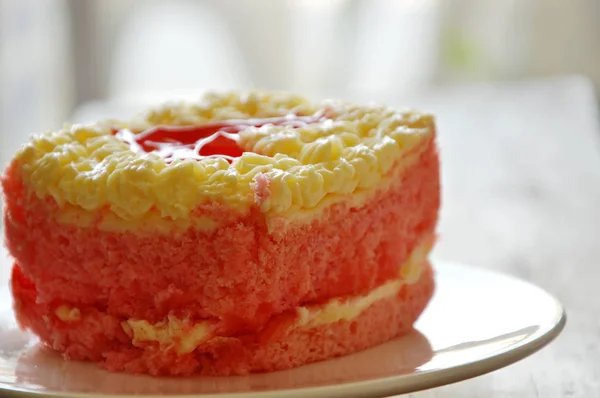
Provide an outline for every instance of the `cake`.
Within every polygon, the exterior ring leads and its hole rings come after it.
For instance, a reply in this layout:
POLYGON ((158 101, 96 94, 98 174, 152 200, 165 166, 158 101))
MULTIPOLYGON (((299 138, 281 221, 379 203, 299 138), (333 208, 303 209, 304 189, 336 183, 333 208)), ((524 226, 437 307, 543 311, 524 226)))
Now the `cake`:
POLYGON ((348 354, 380 344, 410 331, 434 292, 434 274, 427 256, 434 243, 440 198, 439 171, 434 118, 428 114, 376 105, 357 105, 339 101, 314 102, 288 93, 252 91, 207 94, 196 102, 169 102, 126 121, 111 120, 73 126, 33 136, 6 167, 2 179, 5 204, 5 243, 14 261, 11 283, 16 318, 21 327, 35 333, 42 343, 69 359, 94 361, 108 370, 156 375, 234 375, 281 370, 348 354))

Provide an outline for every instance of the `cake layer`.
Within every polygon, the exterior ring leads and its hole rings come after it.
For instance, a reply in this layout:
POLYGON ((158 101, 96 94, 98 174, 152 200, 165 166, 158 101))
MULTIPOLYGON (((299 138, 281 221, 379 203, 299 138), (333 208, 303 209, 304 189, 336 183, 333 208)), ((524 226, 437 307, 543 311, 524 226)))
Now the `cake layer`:
POLYGON ((231 332, 223 336, 224 330, 208 325, 207 321, 191 322, 175 321, 177 317, 171 317, 169 322, 152 326, 142 321, 124 321, 95 308, 82 310, 61 305, 44 305, 36 302, 35 286, 15 266, 12 282, 16 313, 20 324, 34 331, 44 342, 70 359, 93 360, 112 370, 155 374, 184 375, 196 373, 211 375, 225 375, 285 369, 312 362, 361 350, 390 339, 408 331, 425 307, 432 294, 434 286, 432 270, 428 263, 420 263, 418 268, 412 269, 419 269, 410 284, 403 279, 389 282, 362 296, 337 299, 324 303, 298 308, 294 312, 275 316, 258 332, 231 332))
POLYGON ((43 200, 29 194, 15 169, 9 169, 3 182, 6 195, 6 236, 7 246, 26 276, 38 287, 38 302, 47 303, 57 300, 106 308, 107 313, 121 317, 160 321, 170 312, 193 307, 193 317, 223 317, 255 327, 271 316, 311 300, 321 301, 333 297, 364 292, 396 277, 398 264, 404 263, 415 248, 434 233, 439 203, 438 160, 434 142, 430 141, 415 163, 402 171, 401 178, 386 189, 377 192, 368 202, 357 208, 351 207, 348 202, 338 202, 325 209, 320 216, 308 224, 288 225, 268 231, 264 215, 257 209, 242 217, 233 216, 220 204, 207 205, 203 211, 224 221, 218 230, 188 229, 178 233, 153 235, 102 231, 93 226, 83 228, 58 222, 52 216, 58 205, 51 197, 43 200))
POLYGON ((188 220, 194 210, 208 202, 218 202, 229 211, 245 215, 256 207, 269 217, 284 217, 301 209, 311 209, 335 195, 347 195, 374 188, 405 155, 434 137, 434 123, 431 115, 398 111, 383 107, 350 105, 343 103, 310 103, 297 97, 264 93, 253 93, 245 97, 226 95, 208 97, 203 103, 192 105, 173 105, 158 112, 152 112, 140 123, 109 122, 84 126, 73 126, 55 133, 49 133, 36 137, 19 152, 14 160, 14 171, 23 182, 28 195, 32 193, 42 200, 50 197, 61 207, 66 204, 90 211, 111 211, 116 217, 129 221, 138 221, 154 211, 171 220, 188 220), (200 156, 202 161, 197 159, 163 158, 159 150, 149 153, 132 150, 131 141, 113 132, 127 129, 140 134, 146 129, 158 126, 201 125, 235 119, 243 120, 270 117, 287 118, 313 117, 315 122, 302 125, 280 125, 259 120, 254 127, 243 124, 236 135, 236 142, 243 153, 234 159, 223 156, 200 156))

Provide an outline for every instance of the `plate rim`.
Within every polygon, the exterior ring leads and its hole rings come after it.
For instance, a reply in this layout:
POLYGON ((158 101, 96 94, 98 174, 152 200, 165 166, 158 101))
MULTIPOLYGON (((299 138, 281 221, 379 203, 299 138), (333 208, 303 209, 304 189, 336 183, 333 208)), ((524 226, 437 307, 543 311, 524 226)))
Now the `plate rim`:
POLYGON ((543 294, 555 304, 557 316, 552 324, 521 341, 489 356, 447 368, 426 370, 418 372, 329 385, 293 388, 265 391, 200 394, 158 395, 154 394, 136 395, 105 395, 97 393, 64 393, 52 391, 48 392, 25 390, 0 381, 0 393, 6 394, 10 398, 37 398, 41 397, 56 398, 130 398, 134 397, 155 398, 272 398, 284 397, 289 398, 363 397, 368 396, 381 396, 405 394, 451 384, 481 376, 511 365, 528 357, 541 350, 557 338, 566 326, 567 316, 565 308, 557 298, 538 285, 505 272, 469 265, 454 261, 447 261, 431 258, 434 269, 440 266, 464 269, 468 272, 479 272, 507 279, 527 286, 543 294))

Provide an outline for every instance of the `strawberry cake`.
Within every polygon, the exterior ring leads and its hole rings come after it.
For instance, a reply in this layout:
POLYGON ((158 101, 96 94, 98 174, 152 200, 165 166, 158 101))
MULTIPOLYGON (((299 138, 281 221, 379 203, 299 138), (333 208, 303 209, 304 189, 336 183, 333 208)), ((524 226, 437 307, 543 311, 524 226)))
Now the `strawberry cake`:
POLYGON ((129 121, 109 121, 69 127, 35 136, 16 155, 3 173, 5 242, 14 261, 11 282, 16 317, 22 328, 32 331, 46 345, 68 359, 94 361, 109 370, 157 375, 229 375, 280 370, 355 352, 390 340, 410 330, 430 299, 434 289, 433 272, 427 258, 434 241, 440 199, 439 166, 432 115, 374 105, 363 106, 334 101, 312 102, 289 93, 257 92, 210 94, 195 102, 170 103, 148 111, 129 121))

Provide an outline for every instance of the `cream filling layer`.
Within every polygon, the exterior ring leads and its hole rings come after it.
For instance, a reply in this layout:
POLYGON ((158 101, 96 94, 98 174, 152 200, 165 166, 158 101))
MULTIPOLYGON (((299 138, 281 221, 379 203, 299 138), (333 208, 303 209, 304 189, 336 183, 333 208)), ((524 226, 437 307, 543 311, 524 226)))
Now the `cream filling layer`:
MULTIPOLYGON (((308 329, 334 323, 343 320, 348 321, 354 319, 376 302, 392 297, 400 293, 403 286, 413 284, 419 280, 424 266, 427 262, 427 258, 435 239, 431 237, 414 249, 409 258, 400 268, 398 278, 385 283, 365 294, 348 297, 331 299, 325 303, 299 307, 296 309, 297 319, 293 324, 287 327, 287 333, 299 328, 308 329)), ((180 355, 190 353, 203 344, 214 338, 227 337, 214 335, 214 331, 218 324, 215 320, 192 321, 186 318, 181 319, 170 314, 167 319, 153 324, 146 320, 134 319, 125 320, 121 324, 124 331, 131 337, 133 346, 143 347, 151 343, 157 344, 162 351, 174 350, 180 355)), ((82 317, 79 309, 62 305, 56 309, 55 315, 64 322, 73 323, 81 321, 82 317)))
POLYGON ((189 219, 194 208, 207 201, 215 200, 241 212, 257 205, 264 214, 283 214, 293 208, 312 209, 330 195, 343 195, 376 187, 397 161, 435 134, 433 116, 412 111, 401 111, 379 106, 360 106, 342 103, 312 103, 295 96, 257 92, 247 94, 229 94, 208 96, 199 104, 179 104, 149 112, 144 122, 147 126, 200 124, 227 118, 248 118, 278 115, 299 111, 316 112, 325 108, 333 109, 332 120, 296 128, 268 125, 258 128, 251 127, 239 133, 239 145, 247 152, 229 163, 225 158, 206 158, 201 160, 181 159, 168 163, 156 154, 137 154, 111 132, 116 128, 134 128, 134 122, 115 122, 73 126, 34 137, 15 157, 26 187, 40 198, 51 197, 61 206, 68 204, 89 211, 108 209, 120 219, 136 222, 155 210, 162 217, 174 220, 189 219))

